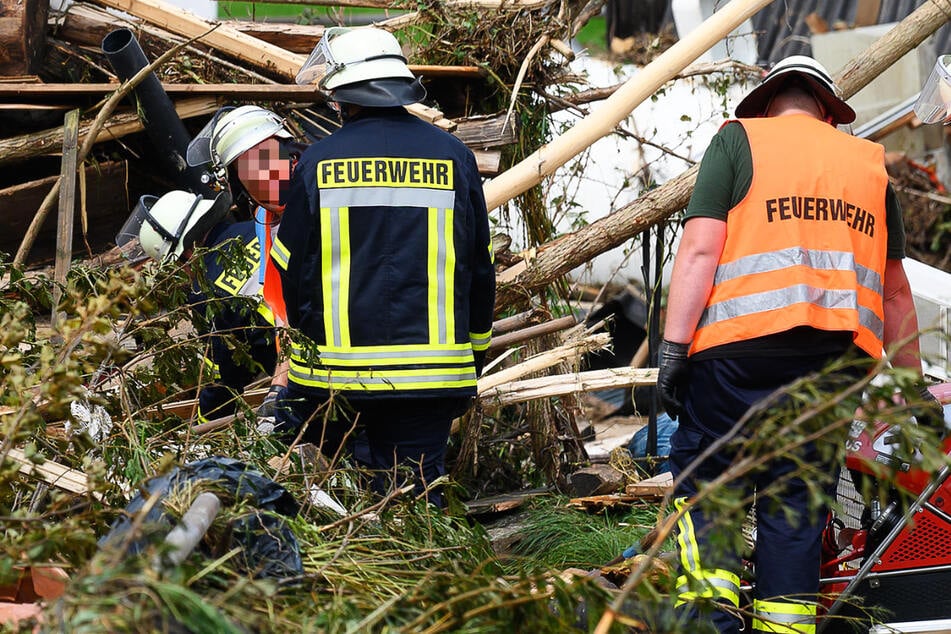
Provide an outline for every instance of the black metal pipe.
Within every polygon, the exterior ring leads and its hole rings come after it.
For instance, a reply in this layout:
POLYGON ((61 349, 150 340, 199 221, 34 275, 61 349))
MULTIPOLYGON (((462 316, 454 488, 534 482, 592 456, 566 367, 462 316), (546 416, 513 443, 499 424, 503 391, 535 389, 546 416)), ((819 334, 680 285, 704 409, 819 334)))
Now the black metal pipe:
MULTIPOLYGON (((214 198, 214 192, 202 177, 204 170, 200 167, 189 167, 184 159, 187 147, 191 139, 174 106, 155 74, 151 73, 132 90, 139 117, 149 138, 158 154, 162 163, 177 186, 208 198, 214 198)), ((102 40, 102 50, 121 81, 126 81, 148 65, 148 61, 133 32, 125 27, 109 32, 102 40)))

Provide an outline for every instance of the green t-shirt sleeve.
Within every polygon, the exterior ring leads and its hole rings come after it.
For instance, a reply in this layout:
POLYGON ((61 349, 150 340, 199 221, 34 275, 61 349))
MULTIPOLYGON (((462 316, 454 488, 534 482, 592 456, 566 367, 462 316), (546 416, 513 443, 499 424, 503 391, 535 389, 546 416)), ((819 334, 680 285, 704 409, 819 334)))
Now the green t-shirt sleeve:
POLYGON ((889 182, 886 191, 886 216, 887 238, 887 258, 892 259, 901 259, 905 257, 905 233, 903 223, 903 215, 901 205, 893 188, 889 182))
MULTIPOLYGON (((751 184, 753 171, 751 150, 745 130, 739 122, 733 121, 728 123, 715 134, 702 159, 694 190, 683 217, 683 221, 693 217, 708 217, 726 221, 729 211, 747 195, 751 184)), ((890 183, 886 190, 887 258, 900 259, 905 257, 905 237, 901 205, 890 183)))
POLYGON ((694 190, 684 215, 684 221, 692 217, 708 217, 726 221, 729 211, 739 203, 747 194, 752 180, 752 158, 748 140, 744 129, 740 123, 734 121, 728 123, 715 134, 702 159, 694 190))

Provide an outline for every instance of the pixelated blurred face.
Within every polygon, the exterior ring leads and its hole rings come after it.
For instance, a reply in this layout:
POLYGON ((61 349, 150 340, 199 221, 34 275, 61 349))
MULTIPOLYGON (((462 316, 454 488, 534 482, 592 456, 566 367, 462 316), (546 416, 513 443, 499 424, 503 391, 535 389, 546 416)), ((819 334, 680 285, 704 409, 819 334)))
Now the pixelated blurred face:
POLYGON ((291 159, 289 151, 283 148, 276 138, 272 137, 261 142, 238 157, 235 162, 239 179, 253 199, 262 206, 272 211, 282 211, 281 201, 289 187, 291 172, 291 159))

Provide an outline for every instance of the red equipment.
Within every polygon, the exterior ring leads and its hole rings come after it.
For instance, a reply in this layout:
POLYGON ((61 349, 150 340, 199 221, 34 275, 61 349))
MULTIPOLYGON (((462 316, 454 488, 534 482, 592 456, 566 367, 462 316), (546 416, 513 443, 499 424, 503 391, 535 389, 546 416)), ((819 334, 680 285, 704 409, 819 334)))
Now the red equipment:
MULTIPOLYGON (((927 473, 911 462, 904 462, 893 455, 894 445, 889 443, 890 430, 888 425, 881 423, 867 432, 864 425, 857 425, 850 437, 846 465, 854 478, 873 478, 873 485, 885 488, 866 505, 857 527, 847 526, 840 518, 832 518, 824 536, 821 591, 826 598, 826 616, 860 617, 869 624, 868 610, 883 610, 877 617, 890 623, 903 623, 942 620, 942 625, 951 623, 951 481, 947 465, 935 473, 927 473), (874 479, 873 463, 887 464, 894 469, 896 475, 887 482, 874 479), (911 502, 902 503, 899 490, 917 497, 911 502)), ((944 406, 945 426, 951 428, 951 382, 929 387, 929 392, 944 406)), ((823 633, 856 632, 855 623, 839 618, 824 618, 818 630, 823 633)), ((943 439, 944 452, 951 455, 951 434, 943 439)))

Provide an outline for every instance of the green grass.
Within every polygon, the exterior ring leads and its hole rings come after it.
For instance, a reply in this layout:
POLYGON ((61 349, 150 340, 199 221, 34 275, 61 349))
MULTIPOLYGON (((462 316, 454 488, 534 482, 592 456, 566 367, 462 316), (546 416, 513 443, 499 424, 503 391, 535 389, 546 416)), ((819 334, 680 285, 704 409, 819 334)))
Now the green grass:
POLYGON ((604 16, 595 16, 587 22, 575 37, 575 41, 582 47, 588 50, 589 54, 593 56, 603 54, 607 52, 605 41, 606 35, 606 21, 604 16))
POLYGON ((340 22, 346 25, 355 24, 364 24, 374 16, 381 18, 400 14, 402 11, 385 11, 369 8, 355 8, 308 6, 304 5, 260 3, 232 1, 223 1, 218 3, 218 19, 251 19, 259 21, 276 21, 300 23, 334 25, 340 22))

